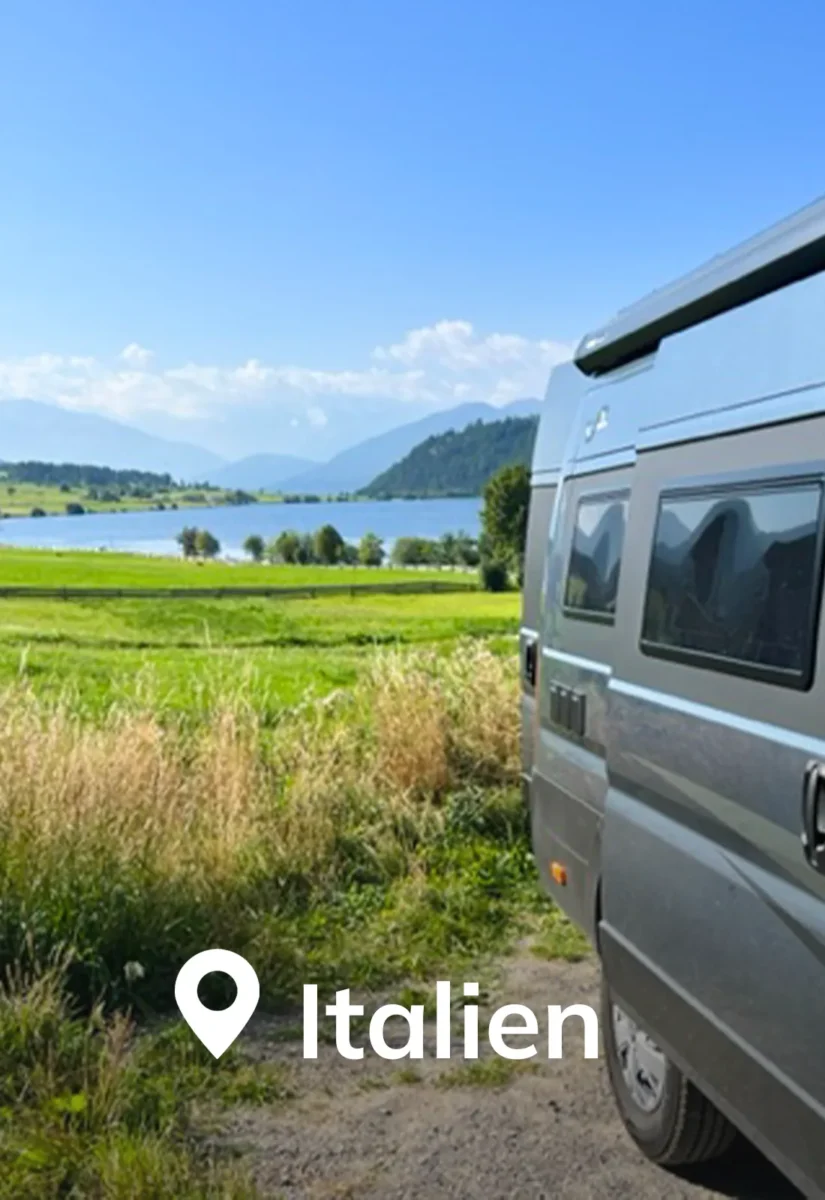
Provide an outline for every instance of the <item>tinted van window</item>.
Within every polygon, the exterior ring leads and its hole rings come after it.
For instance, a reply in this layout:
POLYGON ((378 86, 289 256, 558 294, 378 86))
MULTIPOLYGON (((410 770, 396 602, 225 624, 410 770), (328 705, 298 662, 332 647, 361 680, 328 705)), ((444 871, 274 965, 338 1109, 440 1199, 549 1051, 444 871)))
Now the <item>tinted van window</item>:
POLYGON ((764 676, 799 687, 809 684, 819 591, 822 484, 808 480, 800 483, 664 496, 659 510, 643 620, 642 649, 650 653, 696 661, 721 670, 764 676))
POLYGON ((526 544, 523 595, 523 626, 537 631, 540 619, 541 594, 548 542, 548 532, 551 514, 556 491, 556 486, 533 486, 531 496, 526 544))
POLYGON ((578 507, 565 589, 565 607, 569 615, 610 621, 614 616, 626 518, 627 496, 603 496, 581 499, 578 507))

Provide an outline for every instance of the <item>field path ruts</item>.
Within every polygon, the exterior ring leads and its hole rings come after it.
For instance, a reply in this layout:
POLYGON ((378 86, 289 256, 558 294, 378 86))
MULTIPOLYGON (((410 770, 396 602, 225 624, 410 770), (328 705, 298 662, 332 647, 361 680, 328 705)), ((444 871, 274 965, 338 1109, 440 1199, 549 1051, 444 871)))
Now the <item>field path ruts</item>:
MULTIPOLYGON (((570 1036, 562 1062, 542 1062, 537 1070, 516 1071, 505 1085, 442 1086, 436 1079, 462 1065, 459 1057, 445 1063, 432 1059, 432 1029, 428 1029, 427 1057, 416 1066, 420 1081, 399 1081, 397 1072, 409 1062, 391 1063, 369 1054, 360 1063, 341 1060, 332 1046, 320 1046, 318 1060, 304 1062, 299 1042, 276 1042, 277 1024, 259 1023, 252 1039, 256 1055, 294 1063, 299 1097, 278 1111, 235 1110, 227 1138, 241 1153, 265 1196, 290 1200, 500 1200, 506 1198, 584 1200, 707 1200, 719 1196, 744 1200, 799 1200, 800 1195, 750 1147, 738 1145, 732 1161, 700 1176, 680 1177, 653 1166, 634 1149, 616 1116, 601 1062, 583 1060, 580 1043, 570 1036)), ((587 1003, 598 1006, 598 973, 594 963, 546 963, 524 952, 502 962, 502 981, 492 1003, 526 1003, 540 1016, 547 1003, 587 1003)))

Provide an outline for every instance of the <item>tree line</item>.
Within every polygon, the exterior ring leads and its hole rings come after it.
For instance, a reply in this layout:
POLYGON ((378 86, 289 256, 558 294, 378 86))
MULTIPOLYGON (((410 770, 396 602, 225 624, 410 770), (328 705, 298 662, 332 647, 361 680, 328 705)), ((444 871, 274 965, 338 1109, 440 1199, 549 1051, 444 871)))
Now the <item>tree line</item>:
MULTIPOLYGON (((373 532, 366 532, 357 543, 347 541, 333 525, 326 523, 310 534, 287 529, 268 540, 257 534, 250 534, 243 543, 244 552, 255 562, 290 565, 358 565, 380 568, 386 561, 399 566, 477 566, 481 560, 477 541, 462 531, 456 534, 446 533, 436 540, 417 537, 402 537, 395 540, 389 555, 382 539, 373 532)), ((192 526, 183 529, 177 539, 185 558, 214 558, 221 553, 221 543, 210 531, 192 526)))
POLYGON ((175 486, 172 476, 166 473, 158 473, 134 469, 118 469, 90 464, 52 463, 31 460, 12 463, 0 461, 0 473, 8 482, 57 487, 64 485, 71 487, 115 487, 129 489, 136 487, 150 489, 154 492, 164 489, 169 490, 175 486))
MULTIPOLYGON (((518 464, 501 468, 484 487, 480 537, 476 539, 465 532, 445 533, 437 539, 409 536, 395 539, 388 560, 395 566, 479 567, 482 586, 491 591, 501 591, 514 584, 520 587, 523 581, 525 547, 530 495, 530 474, 525 466, 518 464)), ((332 524, 326 523, 310 534, 287 529, 268 540, 257 534, 250 534, 244 541, 243 550, 254 562, 293 565, 358 565, 379 567, 388 559, 383 540, 372 532, 365 533, 357 544, 346 540, 332 524)), ((209 530, 186 526, 177 538, 185 558, 214 558, 221 552, 220 542, 209 530)))

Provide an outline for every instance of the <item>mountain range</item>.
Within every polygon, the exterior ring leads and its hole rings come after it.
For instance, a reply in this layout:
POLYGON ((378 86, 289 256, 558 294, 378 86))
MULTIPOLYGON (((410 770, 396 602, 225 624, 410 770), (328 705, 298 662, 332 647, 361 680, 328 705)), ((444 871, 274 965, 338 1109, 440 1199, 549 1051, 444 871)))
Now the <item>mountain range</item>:
POLYGON ((312 460, 291 455, 271 454, 260 454, 244 458, 209 471, 208 482, 221 487, 243 489, 249 491, 276 491, 282 488, 285 483, 294 477, 317 466, 312 460))
POLYGON ((13 399, 0 402, 0 460, 10 462, 29 460, 82 463, 122 469, 138 469, 162 474, 167 473, 182 481, 206 480, 210 474, 224 465, 220 457, 198 446, 159 438, 107 417, 28 399, 13 399))
POLYGON ((357 491, 367 486, 380 474, 404 457, 415 447, 430 437, 452 430, 460 430, 477 421, 489 422, 498 420, 505 416, 525 416, 539 413, 539 402, 534 400, 521 400, 501 409, 485 403, 466 403, 451 409, 438 412, 359 443, 335 456, 327 462, 316 466, 287 481, 284 486, 289 490, 306 493, 332 493, 357 491))
POLYGON ((11 462, 29 460, 85 463, 166 473, 183 482, 209 482, 223 487, 322 494, 357 491, 401 459, 422 441, 450 430, 461 430, 475 421, 492 422, 502 418, 535 415, 539 410, 539 402, 531 399, 519 400, 501 409, 486 403, 468 403, 427 415, 356 444, 322 463, 291 455, 258 454, 230 462, 211 451, 191 443, 159 437, 113 419, 29 399, 0 401, 0 461, 11 462))

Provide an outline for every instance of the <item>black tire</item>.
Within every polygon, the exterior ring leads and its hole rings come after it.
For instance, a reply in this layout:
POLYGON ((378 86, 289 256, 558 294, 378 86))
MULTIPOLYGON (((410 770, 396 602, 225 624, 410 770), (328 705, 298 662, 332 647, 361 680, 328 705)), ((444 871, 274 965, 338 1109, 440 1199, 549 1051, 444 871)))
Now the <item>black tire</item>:
POLYGON ((648 1158, 664 1167, 674 1167, 705 1162, 719 1157, 728 1149, 737 1134, 735 1128, 703 1094, 666 1057, 661 1097, 653 1111, 647 1111, 636 1101, 625 1080, 616 1043, 613 1019, 613 1001, 607 980, 602 976, 601 1008, 602 1027, 606 1062, 611 1086, 622 1120, 632 1139, 648 1158))

